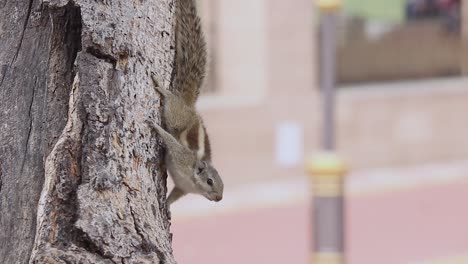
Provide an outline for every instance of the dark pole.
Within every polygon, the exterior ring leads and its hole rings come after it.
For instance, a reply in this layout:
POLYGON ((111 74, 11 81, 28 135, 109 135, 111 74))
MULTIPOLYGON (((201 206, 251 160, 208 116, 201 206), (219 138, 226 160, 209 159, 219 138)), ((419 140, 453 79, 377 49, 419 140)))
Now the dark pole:
POLYGON ((336 74, 336 52, 337 12, 341 4, 341 0, 318 0, 318 6, 321 12, 320 35, 320 57, 323 122, 322 133, 322 144, 323 152, 307 162, 307 169, 311 175, 313 200, 313 241, 312 264, 345 264, 344 195, 344 176, 346 172, 346 167, 338 155, 334 153, 335 147, 335 96, 336 74))
POLYGON ((321 17, 321 46, 320 44, 321 52, 320 56, 322 77, 321 80, 321 84, 323 95, 322 105, 323 109, 323 146, 324 150, 330 151, 334 150, 335 146, 334 138, 335 136, 335 127, 334 129, 335 121, 334 114, 335 106, 335 98, 336 60, 336 24, 337 16, 335 12, 324 12, 321 17))

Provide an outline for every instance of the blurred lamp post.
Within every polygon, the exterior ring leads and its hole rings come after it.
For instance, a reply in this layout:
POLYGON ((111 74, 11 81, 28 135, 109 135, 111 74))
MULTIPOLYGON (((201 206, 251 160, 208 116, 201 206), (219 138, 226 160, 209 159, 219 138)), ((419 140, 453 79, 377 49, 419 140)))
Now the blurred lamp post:
POLYGON ((320 70, 321 76, 320 78, 321 90, 323 94, 323 100, 322 104, 323 110, 323 148, 328 151, 332 151, 335 146, 334 138, 335 134, 334 127, 334 111, 335 107, 334 96, 334 92, 336 80, 336 50, 337 12, 341 6, 341 1, 337 0, 318 0, 318 7, 321 12, 320 23, 320 70))
POLYGON ((320 49, 321 83, 323 114, 323 122, 322 145, 324 152, 310 160, 306 164, 307 170, 311 176, 313 200, 313 231, 314 235, 313 240, 314 248, 313 246, 312 261, 313 264, 345 264, 344 225, 344 200, 343 196, 344 190, 344 177, 346 169, 342 161, 337 155, 333 153, 335 146, 334 116, 335 102, 335 91, 336 69, 335 65, 336 59, 336 49, 337 13, 341 6, 341 0, 316 0, 318 8, 321 12, 320 34, 321 38, 320 49))
POLYGON ((328 153, 323 153, 315 157, 307 163, 307 169, 311 175, 312 180, 313 208, 313 241, 312 264, 345 264, 344 225, 344 219, 343 178, 346 172, 346 168, 340 158, 332 152, 328 153))

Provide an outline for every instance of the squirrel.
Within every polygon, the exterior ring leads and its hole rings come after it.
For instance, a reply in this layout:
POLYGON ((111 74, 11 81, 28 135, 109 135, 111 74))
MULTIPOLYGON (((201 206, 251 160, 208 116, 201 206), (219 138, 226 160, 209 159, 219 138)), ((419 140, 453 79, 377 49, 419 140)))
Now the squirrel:
POLYGON ((175 186, 172 190, 167 199, 167 203, 170 205, 183 196, 188 193, 194 193, 202 195, 209 200, 218 202, 222 199, 223 191, 223 183, 218 173, 207 161, 198 159, 196 152, 183 145, 169 133, 156 123, 149 124, 154 128, 155 128, 165 144, 169 149, 166 154, 165 160, 167 167, 174 182, 175 186))
POLYGON ((219 201, 222 199, 224 186, 223 182, 217 171, 213 166, 211 160, 211 149, 208 136, 204 125, 200 115, 196 112, 194 108, 188 107, 180 97, 160 87, 157 82, 156 77, 152 75, 155 90, 161 93, 164 101, 163 118, 167 127, 167 131, 155 123, 150 123, 151 126, 156 129, 161 138, 168 149, 166 155, 165 160, 170 174, 174 182, 175 186, 169 195, 167 200, 169 205, 188 193, 194 193, 204 195, 208 200, 215 201, 219 201))
POLYGON ((195 105, 205 78, 207 57, 206 44, 196 6, 195 0, 176 0, 176 11, 175 38, 176 44, 174 73, 171 83, 172 92, 162 88, 158 84, 157 77, 152 73, 153 88, 162 95, 164 101, 163 112, 163 118, 166 130, 153 122, 149 124, 155 128, 165 144, 167 149, 166 160, 168 170, 174 182, 175 186, 169 195, 167 200, 169 205, 188 193, 200 194, 212 201, 218 201, 222 199, 224 186, 221 178, 211 162, 211 149, 209 139, 202 118, 196 110, 195 105))

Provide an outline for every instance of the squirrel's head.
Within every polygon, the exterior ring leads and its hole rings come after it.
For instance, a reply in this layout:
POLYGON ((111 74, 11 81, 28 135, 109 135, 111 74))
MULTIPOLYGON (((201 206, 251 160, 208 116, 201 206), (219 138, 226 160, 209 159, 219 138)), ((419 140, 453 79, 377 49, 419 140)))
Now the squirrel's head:
POLYGON ((216 201, 217 202, 221 201, 223 197, 223 193, 224 185, 221 178, 216 170, 209 161, 198 160, 196 165, 195 172, 195 182, 198 187, 199 193, 208 199, 212 201, 216 201))

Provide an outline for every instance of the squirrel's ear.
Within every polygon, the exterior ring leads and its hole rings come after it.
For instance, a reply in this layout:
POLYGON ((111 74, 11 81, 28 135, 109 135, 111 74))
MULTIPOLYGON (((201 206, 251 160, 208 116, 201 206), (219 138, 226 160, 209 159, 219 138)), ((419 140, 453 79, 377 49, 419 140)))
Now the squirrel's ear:
POLYGON ((204 162, 197 162, 196 167, 196 175, 201 175, 203 172, 206 166, 205 166, 204 162))

